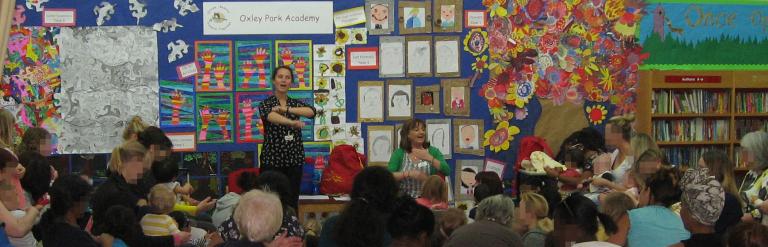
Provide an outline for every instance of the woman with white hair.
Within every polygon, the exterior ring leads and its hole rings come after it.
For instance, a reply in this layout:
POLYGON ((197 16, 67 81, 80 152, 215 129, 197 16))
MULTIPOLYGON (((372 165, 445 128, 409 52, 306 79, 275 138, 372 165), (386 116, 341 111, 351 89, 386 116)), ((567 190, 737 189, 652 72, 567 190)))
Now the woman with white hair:
POLYGON ((514 232, 512 227, 514 219, 514 203, 511 198, 503 195, 496 195, 488 198, 481 201, 478 208, 475 222, 455 230, 448 240, 445 246, 475 246, 479 247, 488 246, 517 246, 522 247, 523 243, 521 238, 518 234, 514 232))
POLYGON ((241 240, 228 241, 222 245, 225 247, 270 246, 302 246, 302 240, 297 237, 287 237, 283 234, 276 238, 272 239, 281 227, 283 215, 282 204, 278 196, 274 194, 255 189, 244 194, 241 198, 234 212, 233 217, 241 235, 241 240))
POLYGON ((755 131, 747 134, 742 137, 740 141, 741 151, 741 160, 750 170, 745 177, 739 189, 742 197, 747 206, 746 214, 742 219, 746 221, 755 220, 760 221, 764 224, 768 224, 768 217, 762 217, 762 215, 768 213, 768 168, 768 139, 768 133, 763 131, 755 131))

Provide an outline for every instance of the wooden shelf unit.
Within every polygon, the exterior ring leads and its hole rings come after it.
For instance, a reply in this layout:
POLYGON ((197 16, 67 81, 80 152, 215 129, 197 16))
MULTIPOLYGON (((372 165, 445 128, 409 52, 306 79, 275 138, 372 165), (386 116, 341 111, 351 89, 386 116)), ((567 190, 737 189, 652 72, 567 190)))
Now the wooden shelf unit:
MULTIPOLYGON (((760 112, 749 113, 739 112, 737 107, 738 101, 737 93, 744 92, 759 92, 768 93, 768 70, 764 71, 688 71, 672 70, 668 71, 650 70, 642 70, 640 76, 637 94, 636 130, 654 136, 654 120, 680 120, 700 118, 707 120, 728 120, 728 140, 706 141, 658 141, 659 146, 663 149, 671 147, 694 147, 698 148, 725 147, 730 157, 735 160, 739 143, 736 127, 737 121, 741 119, 755 119, 768 118, 768 109, 764 109, 760 112), (725 112, 703 113, 678 113, 670 114, 654 113, 653 98, 654 93, 663 90, 668 90, 685 92, 697 89, 726 92, 728 96, 729 105, 725 112)), ((736 172, 745 172, 747 168, 737 165, 736 172)), ((689 161, 688 164, 696 163, 689 161)))

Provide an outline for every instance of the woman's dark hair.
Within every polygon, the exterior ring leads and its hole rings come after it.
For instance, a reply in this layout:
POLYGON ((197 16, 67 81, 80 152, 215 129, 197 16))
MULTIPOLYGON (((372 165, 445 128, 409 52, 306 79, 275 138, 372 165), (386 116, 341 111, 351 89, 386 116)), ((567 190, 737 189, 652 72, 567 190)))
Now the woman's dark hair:
POLYGON ((599 212, 596 204, 586 197, 580 194, 576 193, 565 198, 555 207, 554 216, 555 225, 578 225, 578 228, 584 231, 585 236, 593 236, 597 233, 599 224, 598 223, 602 224, 607 234, 614 234, 617 230, 617 224, 607 215, 599 212))
POLYGON ((294 71, 291 67, 286 65, 282 65, 282 66, 276 66, 272 72, 271 78, 273 82, 276 78, 276 76, 277 72, 281 69, 285 69, 288 70, 291 76, 291 80, 293 83, 294 77, 294 71))
POLYGON ((393 209, 398 190, 398 186, 392 174, 386 168, 374 166, 370 166, 365 168, 355 177, 351 194, 350 193, 351 200, 340 214, 333 231, 332 238, 338 246, 383 246, 387 219, 393 209))
POLYGON ((49 192, 50 198, 50 209, 44 213, 39 224, 42 226, 44 236, 47 235, 52 236, 54 229, 54 223, 57 219, 65 216, 69 210, 73 208, 77 202, 88 202, 90 193, 92 192, 92 187, 83 179, 77 175, 67 175, 58 178, 51 187, 49 192))
POLYGON ((243 194, 246 193, 251 190, 258 188, 258 181, 259 175, 255 172, 249 171, 245 171, 247 172, 242 172, 237 179, 236 183, 239 188, 241 188, 243 194))
POLYGON ((577 149, 573 148, 575 149, 571 149, 567 150, 563 158, 563 161, 567 162, 571 162, 575 163, 577 168, 583 168, 584 166, 585 159, 583 150, 577 149))
MULTIPOLYGON (((290 183, 287 177, 282 173, 274 171, 266 171, 261 173, 256 180, 256 188, 260 189, 266 192, 270 192, 274 193, 278 195, 281 201, 283 208, 283 210, 285 213, 288 207, 286 203, 288 203, 291 197, 290 190, 290 183)), ((245 189, 244 187, 244 191, 247 192, 245 189)))
POLYGON ((490 187, 486 184, 478 184, 473 190, 473 194, 475 201, 476 205, 484 199, 488 197, 492 196, 490 187))
POLYGON ((154 161, 151 167, 152 173, 157 183, 166 183, 171 182, 178 176, 179 170, 178 164, 177 164, 171 159, 165 159, 161 161, 154 161))
POLYGON ((742 222, 730 228, 723 238, 725 246, 732 247, 761 247, 768 246, 768 227, 757 222, 742 222))
POLYGON ((111 235, 115 238, 118 238, 127 243, 137 242, 140 239, 138 234, 141 227, 133 209, 127 207, 122 205, 113 205, 108 208, 105 215, 109 220, 103 222, 103 233, 107 233, 111 235))
POLYGON ((489 191, 491 196, 499 194, 503 194, 503 185, 499 175, 494 172, 486 171, 476 173, 475 178, 476 182, 480 184, 484 184, 488 185, 489 191))
POLYGON ((589 151, 595 151, 599 153, 604 152, 605 148, 605 141, 603 136, 600 132, 595 129, 590 127, 587 127, 575 132, 574 132, 563 141, 561 145, 558 153, 555 159, 560 161, 564 160, 565 153, 569 150, 574 148, 589 151))
POLYGON ((650 189, 650 193, 655 203, 667 207, 680 201, 680 199, 682 192, 678 185, 679 175, 673 169, 663 168, 649 177, 645 180, 646 189, 650 189))
POLYGON ((391 100, 390 98, 391 107, 394 107, 394 101, 395 97, 402 96, 404 96, 406 99, 408 104, 410 104, 410 98, 408 94, 401 90, 398 90, 393 94, 391 100))
MULTIPOLYGON (((423 127, 426 131, 426 124, 424 120, 414 118, 405 121, 399 134, 400 136, 400 140, 399 147, 409 153, 412 151, 412 144, 408 138, 408 135, 410 131, 418 127, 423 127)), ((429 148, 430 144, 425 134, 425 139, 423 144, 423 148, 429 148)))
POLYGON ((31 195, 33 201, 31 203, 38 201, 41 197, 47 193, 50 189, 52 176, 51 167, 45 157, 37 152, 32 151, 22 154, 19 158, 21 164, 25 165, 26 172, 20 181, 23 189, 31 195))
POLYGON ((428 240, 434 230, 435 224, 435 217, 431 210, 418 204, 415 200, 407 196, 404 196, 398 199, 396 208, 394 210, 387 223, 387 227, 390 234, 393 239, 400 239, 404 238, 418 240, 422 233, 426 233, 427 238, 428 240))
POLYGON ((35 152, 40 152, 39 148, 43 140, 51 139, 51 135, 46 129, 39 127, 31 127, 23 134, 20 146, 19 147, 18 153, 35 152))
POLYGON ((150 126, 138 133, 138 141, 146 148, 150 148, 150 145, 154 145, 165 150, 170 150, 173 146, 172 142, 160 128, 154 126, 150 126))

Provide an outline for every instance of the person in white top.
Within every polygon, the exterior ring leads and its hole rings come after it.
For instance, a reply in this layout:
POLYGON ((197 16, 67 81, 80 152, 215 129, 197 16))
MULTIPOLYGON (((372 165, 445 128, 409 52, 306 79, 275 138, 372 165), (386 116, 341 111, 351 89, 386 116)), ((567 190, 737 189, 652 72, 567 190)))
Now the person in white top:
MULTIPOLYGON (((605 141, 607 146, 615 148, 612 153, 602 155, 596 159, 595 163, 610 161, 610 170, 614 179, 613 181, 600 177, 593 178, 591 184, 595 186, 604 187, 617 191, 624 191, 628 189, 624 186, 624 181, 626 177, 626 173, 631 169, 633 164, 632 148, 630 142, 633 134, 632 123, 634 120, 634 116, 617 116, 610 119, 607 124, 605 130, 605 141)), ((589 196, 593 201, 598 202, 596 195, 589 196)))

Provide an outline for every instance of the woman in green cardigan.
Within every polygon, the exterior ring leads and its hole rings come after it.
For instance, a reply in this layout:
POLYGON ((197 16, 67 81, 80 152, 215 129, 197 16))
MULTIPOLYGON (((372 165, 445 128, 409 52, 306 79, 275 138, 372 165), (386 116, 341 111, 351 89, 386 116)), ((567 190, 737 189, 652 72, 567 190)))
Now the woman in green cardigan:
POLYGON ((395 179, 400 182, 400 190, 414 198, 418 198, 421 193, 422 185, 429 175, 433 175, 439 173, 445 176, 450 175, 450 169, 441 152, 436 147, 431 147, 429 143, 426 139, 426 125, 424 121, 419 119, 410 119, 405 122, 400 133, 400 139, 399 148, 392 153, 388 166, 389 171, 393 172, 395 179))

